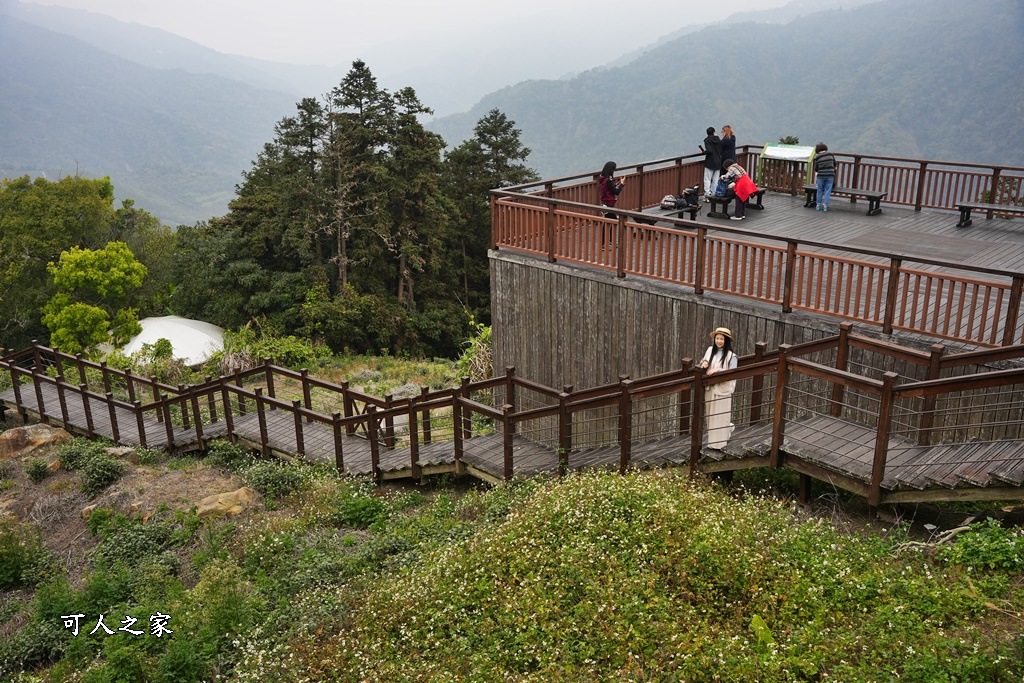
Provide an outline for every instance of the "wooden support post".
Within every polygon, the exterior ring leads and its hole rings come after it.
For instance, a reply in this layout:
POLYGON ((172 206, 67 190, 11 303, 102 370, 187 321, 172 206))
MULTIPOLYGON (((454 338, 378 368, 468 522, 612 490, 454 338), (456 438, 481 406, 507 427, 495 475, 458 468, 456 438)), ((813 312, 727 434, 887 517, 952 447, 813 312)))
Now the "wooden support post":
MULTIPOLYGON (((763 374, 758 374, 752 377, 752 385, 750 403, 750 420, 751 424, 758 424, 761 420, 761 414, 763 398, 763 374)), ((763 341, 755 342, 754 362, 759 363, 763 361, 767 343, 763 341)))
POLYGON ((617 278, 625 278, 626 248, 626 224, 625 226, 626 217, 621 213, 617 215, 617 222, 615 244, 616 268, 617 278))
POLYGON ((379 427, 376 415, 377 408, 372 405, 367 405, 366 409, 367 421, 367 432, 370 444, 371 458, 371 467, 372 475, 378 484, 382 481, 379 465, 379 442, 378 435, 379 427))
POLYGON ((101 378, 104 389, 104 393, 108 394, 112 393, 111 382, 106 361, 101 361, 100 364, 101 378))
MULTIPOLYGON (((462 425, 460 425, 463 432, 463 439, 468 439, 472 438, 472 412, 467 410, 462 412, 462 425)), ((461 381, 461 387, 460 389, 462 397, 468 399, 470 396, 469 384, 470 382, 468 377, 463 377, 461 381)))
MULTIPOLYGON (((197 441, 197 445, 200 450, 205 450, 203 423, 201 417, 198 395, 193 391, 189 393, 189 401, 193 415, 194 428, 197 441)), ((188 404, 183 399, 182 407, 183 411, 188 408, 188 404)))
POLYGON ((179 384, 177 388, 178 393, 178 397, 175 401, 179 408, 183 429, 191 429, 191 422, 189 416, 187 393, 187 387, 183 384, 179 384))
POLYGON ((66 431, 70 431, 71 429, 66 399, 66 385, 63 375, 59 375, 56 379, 56 386, 61 414, 61 418, 63 427, 66 431))
POLYGON ((299 400, 293 400, 292 405, 293 411, 296 442, 296 451, 298 456, 304 457, 305 455, 301 410, 302 405, 299 400))
POLYGON ((81 398, 86 420, 86 434, 89 439, 94 438, 94 423, 92 415, 91 406, 88 396, 88 389, 86 384, 82 383, 80 386, 81 398))
MULTIPOLYGON (((271 398, 276 398, 274 383, 274 368, 270 358, 264 358, 264 367, 267 396, 271 398)), ((271 404, 271 410, 274 410, 274 406, 271 404)))
POLYGON ((16 368, 13 359, 9 365, 9 370, 12 381, 12 387, 15 399, 16 412, 21 416, 22 420, 26 422, 26 412, 23 403, 21 393, 21 378, 18 374, 22 371, 16 368))
POLYGON ((233 412, 231 408, 230 395, 228 387, 229 385, 223 376, 221 378, 221 390, 222 404, 224 408, 225 423, 228 441, 233 443, 234 437, 233 412))
POLYGON ((707 248, 706 244, 707 238, 707 229, 699 225, 697 229, 696 246, 696 252, 694 268, 694 293, 698 295, 702 295, 704 290, 705 268, 706 256, 707 248))
POLYGON ((788 354, 792 345, 782 344, 779 348, 779 357, 776 381, 776 392, 770 455, 770 467, 777 469, 781 465, 783 460, 781 450, 784 438, 785 418, 786 405, 788 400, 788 354))
MULTIPOLYGON (((154 403, 161 401, 161 395, 158 388, 158 384, 156 376, 150 376, 150 384, 154 403)), ((157 410, 157 421, 162 422, 166 416, 163 410, 157 410)))
POLYGON ((545 226, 545 230, 547 245, 547 260, 552 263, 556 261, 555 236, 555 211, 556 205, 550 202, 547 207, 545 226))
POLYGON ((699 366, 695 366, 691 370, 693 381, 691 388, 690 410, 691 414, 690 435, 689 476, 694 478, 698 471, 703 439, 703 428, 705 407, 703 397, 704 390, 705 370, 699 366))
POLYGON ((416 405, 416 397, 411 397, 409 404, 408 424, 410 444, 410 462, 412 478, 417 481, 421 478, 421 470, 419 466, 419 448, 418 425, 416 405))
POLYGON ((393 394, 385 394, 385 415, 384 422, 385 426, 384 441, 385 447, 389 450, 394 450, 395 446, 395 441, 394 418, 391 408, 393 408, 393 394))
MULTIPOLYGON (((923 206, 923 200, 925 191, 928 162, 922 160, 919 165, 919 171, 915 202, 915 211, 921 211, 923 206)), ((853 185, 853 187, 860 187, 857 185, 853 185)))
POLYGON ((884 478, 893 404, 893 385, 899 374, 892 372, 886 372, 883 376, 883 383, 872 469, 871 485, 869 490, 868 501, 869 506, 873 508, 879 506, 881 499, 881 484, 884 478))
POLYGON ((167 446, 168 452, 173 452, 174 448, 174 435, 170 409, 170 400, 168 396, 160 395, 159 402, 158 413, 162 414, 167 442, 167 446))
MULTIPOLYGON (((934 413, 938 396, 932 393, 924 396, 922 402, 922 410, 918 433, 918 445, 926 446, 931 443, 932 432, 934 424, 934 413)), ((941 357, 944 352, 944 346, 940 344, 933 344, 930 349, 930 353, 926 380, 933 380, 939 377, 941 365, 941 357)))
POLYGON ((135 390, 131 368, 127 368, 125 371, 125 379, 128 398, 128 402, 134 404, 136 401, 136 397, 135 390))
POLYGON ((512 479, 513 475, 513 434, 511 420, 511 415, 514 407, 506 403, 502 408, 503 444, 503 476, 506 481, 512 479))
POLYGON ((896 304, 899 286, 899 276, 902 264, 902 259, 898 258, 892 258, 890 263, 885 309, 883 316, 883 322, 882 329, 883 333, 889 335, 893 332, 896 304))
POLYGON ((132 403, 136 420, 136 424, 137 428, 140 445, 143 449, 148 447, 147 437, 145 429, 145 422, 140 401, 134 399, 132 403))
POLYGON ((462 422, 463 419, 462 414, 463 409, 461 403, 461 398, 458 393, 453 393, 452 413, 453 427, 453 444, 455 464, 457 474, 461 469, 461 462, 464 452, 464 448, 462 422))
MULTIPOLYGON (((303 395, 303 404, 306 410, 312 411, 311 389, 309 382, 309 375, 307 367, 300 370, 303 395)), ((312 416, 307 416, 307 422, 312 422, 312 416)))
POLYGON ((215 424, 218 420, 216 392, 216 386, 213 381, 213 377, 207 376, 205 381, 210 388, 208 392, 206 392, 207 405, 210 421, 211 424, 215 424))
MULTIPOLYGON (((238 408, 238 412, 239 416, 245 416, 247 409, 245 396, 241 392, 237 392, 238 408)), ((235 377, 235 384, 239 389, 243 388, 243 380, 241 376, 240 368, 236 367, 234 375, 235 377)))
POLYGON ((77 367, 79 376, 80 384, 87 384, 87 378, 84 360, 81 353, 75 354, 76 362, 77 367))
MULTIPOLYGON (((423 442, 425 445, 431 443, 431 417, 429 408, 424 408, 421 413, 422 429, 423 442)), ((421 386, 421 400, 426 401, 429 393, 429 387, 425 386, 421 386)))
MULTIPOLYGON (((355 414, 354 403, 349 391, 349 382, 344 380, 341 384, 342 392, 344 417, 347 418, 351 417, 355 414)), ((358 426, 353 422, 346 424, 346 433, 349 435, 354 435, 358 426)))
POLYGON ((620 452, 619 473, 624 475, 629 467, 631 456, 632 420, 630 388, 633 382, 627 378, 620 378, 619 387, 620 392, 619 401, 619 432, 620 452))
MULTIPOLYGON (((511 413, 515 413, 517 409, 517 404, 516 387, 514 382, 515 370, 515 366, 506 366, 505 370, 506 388, 505 403, 509 405, 511 413)), ((514 424, 509 424, 510 428, 514 434, 517 428, 514 424)))
POLYGON ((343 446, 343 431, 341 425, 341 414, 335 411, 332 415, 332 428, 334 443, 335 465, 339 473, 344 473, 343 446))
POLYGON ((783 282, 782 312, 787 313, 792 312, 793 294, 797 256, 797 242, 788 239, 787 244, 787 252, 783 282))
MULTIPOLYGON (((852 323, 843 321, 840 325, 838 339, 837 354, 835 368, 840 371, 846 372, 848 368, 849 346, 849 335, 852 328, 852 323)), ((830 415, 836 419, 841 417, 845 390, 842 384, 835 382, 833 386, 830 415)))
POLYGON ((268 445, 269 443, 269 437, 265 411, 263 404, 263 388, 258 386, 255 390, 255 402, 259 428, 260 436, 261 453, 266 457, 269 453, 268 445))
MULTIPOLYGON (((1017 322, 1020 318, 1022 298, 1022 289, 1024 289, 1024 277, 1020 276, 1014 276, 1012 283, 1007 308, 1007 312, 1002 340, 1002 346, 1011 346, 1015 344, 1017 340, 1015 339, 1017 322)), ((1024 344, 1024 338, 1020 341, 1024 344)))
POLYGON ((803 505, 809 504, 812 484, 812 478, 808 475, 800 472, 799 479, 799 485, 798 500, 803 505))
POLYGON ((573 414, 568 408, 567 404, 570 398, 573 389, 572 385, 564 385, 558 397, 559 402, 558 423, 559 444, 558 449, 558 474, 563 477, 569 469, 569 457, 572 447, 573 414))
POLYGON ((42 391, 42 384, 41 377, 45 376, 44 372, 37 370, 33 370, 32 381, 33 381, 40 421, 48 424, 49 422, 45 413, 44 401, 42 391))
POLYGON ((107 391, 105 395, 106 403, 108 407, 108 412, 111 425, 113 442, 120 443, 120 436, 115 404, 112 392, 107 391))

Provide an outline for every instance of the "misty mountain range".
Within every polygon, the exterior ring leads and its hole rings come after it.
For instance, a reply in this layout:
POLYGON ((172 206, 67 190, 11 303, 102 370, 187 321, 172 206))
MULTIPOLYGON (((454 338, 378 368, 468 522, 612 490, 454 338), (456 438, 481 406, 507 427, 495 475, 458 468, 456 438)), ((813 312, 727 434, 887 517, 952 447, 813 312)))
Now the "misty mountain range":
MULTIPOLYGON (((1016 66, 1024 62, 1024 17, 1021 0, 896 0, 813 3, 802 0, 779 9, 755 13, 707 26, 686 26, 664 38, 569 77, 515 82, 516 69, 487 69, 502 51, 485 52, 468 38, 463 50, 480 50, 475 73, 456 55, 415 55, 405 71, 393 64, 379 72, 370 54, 363 57, 385 88, 414 87, 425 105, 444 111, 470 110, 436 119, 428 125, 453 146, 470 135, 477 120, 495 106, 515 121, 532 153, 530 163, 545 177, 596 170, 609 158, 622 164, 695 152, 707 125, 732 124, 741 144, 762 144, 792 134, 809 144, 823 138, 837 151, 1024 166, 1024 96, 1016 66)), ((111 175, 118 198, 128 197, 169 224, 190 224, 225 212, 236 183, 273 133, 274 123, 293 113, 298 99, 324 95, 350 68, 280 64, 222 54, 165 32, 81 11, 8 2, 0 12, 0 176, 111 175)))

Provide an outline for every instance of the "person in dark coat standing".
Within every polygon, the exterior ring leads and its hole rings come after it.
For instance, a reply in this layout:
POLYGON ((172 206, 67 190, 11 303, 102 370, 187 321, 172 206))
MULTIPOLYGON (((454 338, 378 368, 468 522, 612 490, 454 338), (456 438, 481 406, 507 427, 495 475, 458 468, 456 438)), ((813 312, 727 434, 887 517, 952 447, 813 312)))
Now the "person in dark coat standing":
POLYGON ((707 135, 703 142, 703 146, 698 148, 705 154, 704 191, 705 201, 709 201, 708 197, 713 195, 721 169, 723 159, 721 149, 721 141, 715 133, 715 127, 708 127, 706 131, 707 135))
POLYGON ((727 159, 737 159, 736 154, 736 137, 730 125, 724 125, 721 130, 721 153, 723 161, 727 159))
MULTIPOLYGON (((618 196, 624 187, 625 181, 614 177, 614 174, 617 168, 617 164, 612 161, 608 161, 604 166, 601 174, 598 179, 599 197, 601 205, 605 207, 612 208, 616 205, 618 196)), ((609 218, 617 218, 614 213, 608 212, 604 215, 609 218)))

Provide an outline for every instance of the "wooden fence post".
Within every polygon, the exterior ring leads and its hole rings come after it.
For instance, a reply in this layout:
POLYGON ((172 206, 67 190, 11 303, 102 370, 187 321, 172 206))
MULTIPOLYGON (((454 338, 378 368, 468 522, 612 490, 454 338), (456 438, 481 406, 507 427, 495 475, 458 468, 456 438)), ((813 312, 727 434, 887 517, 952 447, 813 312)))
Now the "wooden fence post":
POLYGON ((558 450, 558 472, 560 476, 565 476, 569 466, 569 457, 572 447, 573 416, 567 405, 573 389, 572 385, 564 385, 558 396, 559 403, 558 422, 559 445, 558 450))
MULTIPOLYGON (((688 386, 684 385, 679 392, 677 435, 681 436, 690 429, 692 416, 692 402, 691 398, 692 386, 688 386)), ((692 358, 683 358, 680 365, 681 369, 681 376, 691 372, 692 368, 692 358)))
POLYGON ((263 405, 263 387, 255 387, 255 400, 260 436, 261 448, 261 452, 264 456, 268 456, 268 431, 266 417, 263 405))
POLYGON ((547 207, 546 220, 547 259, 551 263, 556 262, 555 237, 555 203, 549 203, 547 207))
POLYGON ((513 434, 511 420, 511 414, 513 410, 513 406, 506 404, 501 407, 502 413, 503 435, 503 475, 505 480, 511 480, 513 476, 513 434))
MULTIPOLYGON (((750 421, 752 425, 760 422, 763 397, 763 375, 759 373, 752 378, 752 385, 750 403, 750 421)), ((765 352, 767 347, 767 343, 763 341, 755 342, 754 362, 759 363, 763 361, 765 352)))
POLYGON ((343 448, 343 437, 341 425, 341 414, 335 411, 332 415, 332 429, 334 441, 335 459, 336 468, 340 473, 344 473, 343 448))
POLYGON ((80 386, 81 397, 86 420, 86 434, 89 439, 94 438, 94 423, 92 415, 91 407, 88 396, 88 389, 87 384, 83 383, 80 386))
POLYGON ((374 479, 379 484, 382 480, 379 464, 379 454, 378 423, 376 415, 376 407, 369 403, 366 407, 367 423, 367 432, 370 443, 371 459, 371 471, 374 479))
MULTIPOLYGON (((931 441, 937 395, 932 392, 923 397, 922 406, 922 412, 919 424, 918 437, 918 444, 924 446, 929 445, 931 441)), ((926 379, 933 380, 939 377, 941 365, 941 357, 944 352, 944 346, 940 344, 933 344, 930 349, 930 353, 926 379)))
POLYGON ((143 448, 148 448, 147 437, 145 430, 145 422, 141 407, 141 402, 133 399, 132 404, 133 405, 140 445, 143 448))
POLYGON ((625 278, 626 248, 626 217, 621 213, 617 215, 616 242, 616 272, 618 278, 625 278))
POLYGON ((619 403, 619 431, 620 453, 619 474, 624 475, 628 468, 631 458, 631 446, 632 424, 630 387, 634 383, 629 379, 620 377, 619 388, 620 392, 619 403))
POLYGON ((230 394, 227 387, 230 386, 223 375, 220 379, 222 402, 224 409, 225 425, 227 432, 228 441, 233 443, 234 437, 233 412, 231 408, 231 403, 230 394))
MULTIPOLYGON (((837 356, 835 366, 837 370, 845 372, 848 368, 849 344, 849 335, 852 328, 852 323, 848 322, 841 323, 838 337, 837 356)), ((837 382, 833 383, 832 402, 830 413, 832 417, 840 418, 842 414, 842 403, 844 399, 845 390, 842 384, 837 382)))
POLYGON ((462 419, 463 421, 462 413, 461 398, 457 392, 453 392, 452 416, 453 426, 453 444, 456 473, 460 472, 464 446, 463 440, 462 419))
POLYGON ((158 410, 162 415, 162 420, 164 423, 167 442, 167 448, 169 452, 173 452, 174 448, 174 436, 170 408, 170 400, 168 396, 158 395, 160 404, 158 410))
MULTIPOLYGON (((926 183, 926 178, 928 162, 922 160, 919 165, 919 175, 915 201, 915 211, 922 211, 924 194, 926 183)), ((859 187, 858 185, 854 185, 854 187, 859 187)), ((954 197, 954 203, 956 200, 954 197)))
MULTIPOLYGON (((300 373, 301 378, 303 397, 303 404, 306 410, 312 410, 311 390, 309 380, 309 373, 307 368, 302 368, 300 373)), ((312 422, 312 416, 307 416, 307 422, 312 422)))
POLYGON ((418 481, 421 477, 421 471, 418 463, 419 457, 419 447, 418 426, 416 403, 416 396, 410 398, 409 406, 408 423, 410 446, 410 463, 412 478, 418 481))
POLYGON ((395 446, 395 442, 394 419, 393 415, 390 411, 393 406, 393 394, 385 394, 385 408, 386 412, 384 420, 385 428, 384 439, 385 447, 389 450, 394 450, 395 446))
MULTIPOLYGON (((1022 300, 1022 289, 1024 289, 1024 277, 1020 276, 1015 276, 1012 281, 1009 300, 1007 306, 1007 311, 1002 342, 1002 346, 1011 346, 1015 344, 1016 326, 1019 319, 1022 300)), ((1024 338, 1020 341, 1024 342, 1024 338)))
POLYGON ((296 451, 298 456, 303 457, 305 456, 304 440, 301 411, 302 403, 298 400, 293 400, 292 404, 296 442, 296 451))
MULTIPOLYGON (((506 388, 505 403, 509 405, 512 413, 516 413, 517 405, 516 387, 514 382, 515 370, 515 366, 506 366, 505 371, 506 388)), ((516 433, 516 425, 509 424, 512 433, 516 433)))
MULTIPOLYGON (((431 417, 429 408, 424 408, 421 413, 422 427, 422 433, 423 443, 426 445, 431 443, 432 436, 431 433, 431 417)), ((425 386, 421 386, 421 400, 428 401, 429 387, 425 386)))
POLYGON ((902 264, 902 259, 898 258, 891 258, 887 288, 885 309, 882 328, 883 333, 888 335, 892 334, 895 316, 896 303, 899 285, 899 275, 902 264))
MULTIPOLYGON (((462 439, 470 439, 472 436, 472 411, 462 411, 462 424, 459 428, 463 430, 462 439)), ((470 382, 468 377, 463 377, 461 381, 461 397, 468 399, 470 396, 469 386, 470 382)))
MULTIPOLYGON (((195 431, 197 441, 197 445, 200 450, 205 450, 203 423, 201 417, 198 394, 193 390, 189 390, 189 403, 192 411, 195 431)), ((183 401, 183 411, 188 407, 183 401)))
POLYGON ((56 387, 58 395, 58 401, 61 412, 61 418, 63 427, 66 431, 70 431, 71 427, 69 417, 66 400, 65 390, 66 392, 65 380, 62 374, 56 378, 56 387))
POLYGON ((789 391, 788 382, 788 355, 791 345, 782 343, 779 347, 779 355, 776 382, 776 392, 770 455, 770 467, 777 469, 782 463, 782 456, 781 449, 784 437, 785 419, 785 414, 789 391))
POLYGON ((697 476, 703 438, 703 426, 705 409, 703 395, 703 390, 705 371, 698 365, 691 368, 692 381, 690 403, 691 407, 689 473, 690 478, 697 476))
POLYGON ((868 498, 869 507, 877 507, 881 499, 881 484, 884 477, 893 404, 893 386, 898 374, 893 372, 886 372, 883 376, 883 383, 872 469, 872 475, 868 498))
POLYGON ((108 407, 108 412, 111 425, 113 441, 116 443, 120 442, 119 426, 117 420, 116 409, 112 392, 107 391, 105 395, 106 402, 108 407))
POLYGON ((702 226, 697 226, 696 251, 694 273, 694 293, 698 295, 703 294, 704 288, 705 271, 706 253, 707 229, 702 226))
POLYGON ((797 243, 791 240, 787 240, 787 251, 785 269, 783 277, 783 290, 782 311, 785 313, 792 313, 793 295, 797 257, 797 243))
MULTIPOLYGON (((272 362, 271 358, 264 358, 264 363, 263 361, 264 368, 267 396, 271 398, 276 398, 274 382, 274 374, 272 362)), ((271 410, 275 409, 273 405, 271 405, 271 410)))
MULTIPOLYGON (((354 416, 354 404, 349 391, 349 382, 344 380, 341 384, 342 390, 344 418, 348 418, 354 416)), ((346 424, 346 433, 353 436, 356 432, 357 426, 355 422, 351 422, 346 424)))

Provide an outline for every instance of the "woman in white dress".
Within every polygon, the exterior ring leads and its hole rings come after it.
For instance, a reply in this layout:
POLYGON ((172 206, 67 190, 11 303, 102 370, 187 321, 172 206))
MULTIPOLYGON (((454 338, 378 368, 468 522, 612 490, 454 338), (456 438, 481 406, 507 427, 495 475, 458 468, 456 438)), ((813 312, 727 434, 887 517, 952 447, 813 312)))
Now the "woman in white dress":
MULTIPOLYGON (((705 388, 706 420, 708 432, 708 444, 710 448, 721 449, 725 447, 734 430, 734 426, 731 421, 731 398, 737 384, 734 380, 710 385, 705 388)), ((732 347, 733 338, 730 329, 718 326, 711 334, 714 342, 707 350, 699 367, 706 369, 709 377, 721 371, 736 368, 738 361, 732 347)))

